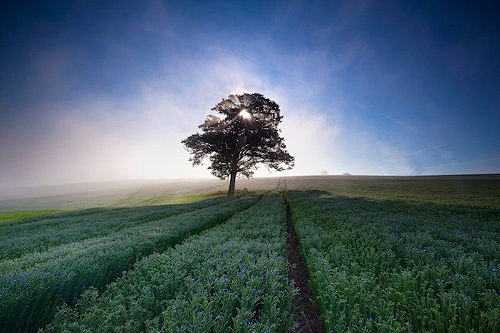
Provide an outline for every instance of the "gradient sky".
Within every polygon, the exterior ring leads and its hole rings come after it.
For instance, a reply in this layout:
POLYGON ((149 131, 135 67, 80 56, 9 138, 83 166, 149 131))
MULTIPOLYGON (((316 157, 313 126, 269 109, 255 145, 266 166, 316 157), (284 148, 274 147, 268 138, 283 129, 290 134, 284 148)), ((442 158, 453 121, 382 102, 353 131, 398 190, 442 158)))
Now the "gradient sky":
MULTIPOLYGON (((279 103, 284 117, 282 131, 290 153, 296 157, 296 168, 285 175, 319 174, 323 169, 330 173, 410 175, 500 172, 500 119, 499 10, 494 1, 285 1, 281 2, 257 1, 165 1, 154 0, 108 4, 98 1, 11 2, 0 7, 0 187, 123 179, 211 177, 205 167, 192 167, 180 141, 195 132, 213 106, 231 93, 259 92, 279 103)), ((272 175, 263 167, 255 176, 272 175)))

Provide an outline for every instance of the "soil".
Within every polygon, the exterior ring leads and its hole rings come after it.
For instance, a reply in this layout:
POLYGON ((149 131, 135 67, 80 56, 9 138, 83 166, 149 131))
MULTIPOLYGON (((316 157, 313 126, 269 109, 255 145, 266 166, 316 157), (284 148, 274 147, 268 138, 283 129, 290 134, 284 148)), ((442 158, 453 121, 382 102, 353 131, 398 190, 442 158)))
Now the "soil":
POLYGON ((293 307, 293 315, 299 326, 294 328, 289 332, 326 332, 320 317, 320 313, 316 304, 314 298, 310 284, 308 274, 301 254, 299 245, 291 218, 288 202, 286 207, 287 225, 287 248, 288 270, 288 278, 293 281, 294 287, 298 289, 298 294, 292 299, 293 307))

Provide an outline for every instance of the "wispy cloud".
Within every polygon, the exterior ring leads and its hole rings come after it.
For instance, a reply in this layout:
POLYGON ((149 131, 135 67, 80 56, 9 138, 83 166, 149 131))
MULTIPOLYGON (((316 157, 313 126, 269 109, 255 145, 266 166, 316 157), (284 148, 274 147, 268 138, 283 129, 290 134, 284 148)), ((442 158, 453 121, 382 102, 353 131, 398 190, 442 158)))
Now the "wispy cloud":
MULTIPOLYGON (((372 174, 388 170, 385 163, 376 164, 388 156, 393 163, 389 173, 412 173, 405 160, 396 156, 390 143, 380 142, 373 146, 374 138, 368 133, 349 133, 340 119, 331 115, 342 114, 343 110, 323 109, 324 105, 309 98, 319 86, 305 89, 308 82, 318 82, 306 65, 318 61, 317 54, 282 57, 282 61, 303 69, 282 74, 278 81, 267 74, 267 70, 254 60, 225 51, 212 54, 208 57, 177 60, 165 64, 157 79, 139 82, 137 88, 137 94, 128 97, 88 96, 53 110, 49 126, 33 139, 33 144, 10 145, 3 148, 2 153, 6 158, 0 169, 2 185, 42 184, 119 179, 160 178, 211 177, 205 167, 192 168, 188 161, 189 157, 179 142, 196 130, 213 105, 231 93, 260 92, 279 103, 284 114, 283 133, 289 150, 296 158, 296 168, 286 174, 317 174, 322 170, 328 170, 331 175, 344 172, 372 174), (361 155, 352 152, 365 152, 372 157, 362 160, 361 155), (285 87, 278 83, 286 81, 293 82, 285 87)), ((255 174, 261 176, 270 175, 266 169, 262 169, 255 174)), ((11 140, 15 142, 19 139, 14 132, 11 140)))
MULTIPOLYGON (((0 92, 0 186, 59 183, 115 179, 211 177, 205 167, 192 168, 180 141, 196 131, 213 106, 231 93, 259 92, 279 103, 284 117, 282 129, 288 149, 296 158, 296 168, 286 174, 318 174, 322 169, 334 174, 416 174, 498 170, 497 157, 487 154, 498 149, 493 125, 498 113, 466 110, 496 110, 493 103, 475 104, 466 99, 470 91, 472 101, 487 101, 494 85, 478 81, 478 87, 456 85, 447 73, 461 79, 458 66, 443 72, 444 53, 453 58, 451 50, 467 50, 468 41, 458 48, 436 49, 437 40, 427 21, 398 7, 385 16, 385 3, 362 1, 323 4, 295 1, 274 5, 259 3, 250 11, 244 5, 195 5, 151 0, 122 12, 97 6, 87 13, 74 6, 75 22, 96 18, 92 31, 80 29, 61 12, 58 17, 42 17, 40 25, 46 29, 35 36, 33 46, 24 45, 17 50, 23 61, 6 56, 15 69, 1 71, 9 74, 7 88, 0 92), (317 14, 310 16, 304 9, 310 8, 317 14)), ((486 51, 472 67, 479 73, 492 59, 486 51)), ((270 175, 266 169, 257 171, 256 175, 270 175)), ((28 26, 25 30, 33 34, 37 26, 28 26)), ((467 64, 469 56, 465 56, 457 64, 467 64)))

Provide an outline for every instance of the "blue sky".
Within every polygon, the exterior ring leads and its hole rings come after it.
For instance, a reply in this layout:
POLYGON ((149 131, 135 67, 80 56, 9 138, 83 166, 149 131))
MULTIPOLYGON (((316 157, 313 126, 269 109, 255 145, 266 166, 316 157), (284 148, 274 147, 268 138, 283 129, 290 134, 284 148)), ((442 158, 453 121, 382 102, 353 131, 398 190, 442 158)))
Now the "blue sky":
MULTIPOLYGON (((499 11, 493 2, 447 1, 285 1, 281 2, 217 1, 154 1, 133 2, 61 1, 2 5, 0 27, 0 186, 32 185, 119 179, 209 177, 209 172, 203 167, 192 168, 179 141, 195 132, 212 106, 231 93, 259 92, 279 103, 284 117, 282 128, 289 151, 296 157, 296 167, 288 175, 319 174, 323 169, 330 173, 411 175, 500 172, 500 118, 499 11)), ((271 175, 264 168, 256 176, 271 175)))

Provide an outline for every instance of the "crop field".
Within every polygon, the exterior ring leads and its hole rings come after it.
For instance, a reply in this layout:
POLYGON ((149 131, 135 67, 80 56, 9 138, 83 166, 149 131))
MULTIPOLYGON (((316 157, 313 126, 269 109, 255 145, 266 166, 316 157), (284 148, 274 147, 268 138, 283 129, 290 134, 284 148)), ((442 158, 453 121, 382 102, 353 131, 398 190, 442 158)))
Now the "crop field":
POLYGON ((84 195, 73 192, 71 212, 62 202, 58 205, 52 193, 47 194, 47 206, 29 207, 30 198, 4 199, 3 204, 13 209, 0 212, 0 216, 11 216, 0 222, 0 332, 311 332, 500 332, 500 175, 479 176, 427 177, 292 177, 239 181, 239 194, 232 198, 222 197, 220 183, 203 183, 197 193, 195 183, 189 183, 184 191, 179 183, 173 191, 156 186, 138 194, 136 186, 110 193, 99 191, 106 204, 91 207, 87 189, 84 195), (302 308, 298 300, 304 292, 290 277, 290 271, 299 265, 289 257, 290 233, 295 235, 304 270, 321 324, 307 321, 310 309, 302 308), (39 214, 23 215, 25 211, 44 212, 39 214))

